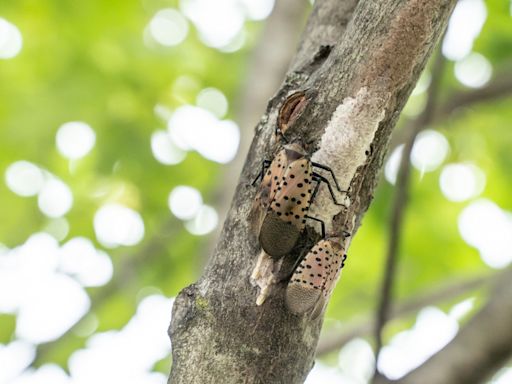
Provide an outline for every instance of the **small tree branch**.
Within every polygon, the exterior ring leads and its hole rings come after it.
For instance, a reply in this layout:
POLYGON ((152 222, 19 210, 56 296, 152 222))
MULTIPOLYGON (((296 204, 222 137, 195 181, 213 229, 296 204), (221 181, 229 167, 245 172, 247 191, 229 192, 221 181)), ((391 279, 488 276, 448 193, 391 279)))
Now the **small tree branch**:
POLYGON ((512 355, 512 283, 512 269, 510 268, 501 274, 487 303, 459 332, 452 341, 423 364, 399 380, 393 381, 380 377, 377 384, 414 384, 426 382, 440 384, 477 384, 485 381, 508 361, 512 355))
MULTIPOLYGON (((471 291, 488 284, 493 281, 494 275, 490 276, 483 276, 469 279, 437 289, 431 292, 424 293, 415 297, 409 299, 397 305, 391 305, 390 315, 388 321, 415 313, 426 306, 438 304, 458 298, 463 295, 467 295, 471 291)), ((374 329, 375 322, 373 317, 366 317, 368 318, 358 320, 353 326, 347 325, 346 329, 343 333, 331 332, 321 338, 317 350, 317 356, 321 356, 340 349, 351 340, 355 338, 368 336, 374 329)))
POLYGON ((485 86, 476 90, 454 92, 436 109, 436 113, 430 115, 429 121, 425 123, 421 123, 418 119, 410 120, 400 129, 396 131, 392 138, 390 145, 391 151, 406 141, 407 132, 413 129, 416 129, 418 125, 422 125, 420 131, 434 125, 441 123, 458 111, 462 111, 475 105, 511 96, 512 94, 512 73, 501 73, 493 80, 485 86))
POLYGON ((445 118, 458 109, 468 107, 478 103, 483 103, 512 95, 512 73, 504 73, 499 75, 485 86, 481 88, 470 91, 459 92, 454 94, 443 103, 443 107, 439 109, 435 117, 434 121, 439 121, 445 118))
POLYGON ((398 255, 398 251, 402 229, 404 213, 407 204, 410 170, 410 157, 416 137, 420 130, 431 118, 434 113, 444 66, 444 59, 442 55, 438 53, 434 66, 432 80, 429 90, 427 104, 423 112, 417 119, 418 122, 410 132, 410 136, 405 145, 402 154, 397 178, 390 225, 390 236, 385 265, 385 269, 380 290, 381 294, 380 300, 376 315, 375 342, 376 340, 376 364, 375 371, 377 374, 377 364, 382 344, 382 332, 389 315, 393 291, 393 283, 395 278, 398 255))

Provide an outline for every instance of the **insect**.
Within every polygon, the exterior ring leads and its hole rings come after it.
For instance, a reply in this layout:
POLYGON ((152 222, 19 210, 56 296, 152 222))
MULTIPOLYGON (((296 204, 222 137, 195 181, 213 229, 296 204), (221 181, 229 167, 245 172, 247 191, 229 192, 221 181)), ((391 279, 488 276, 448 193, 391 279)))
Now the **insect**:
POLYGON ((346 259, 343 248, 340 242, 340 238, 335 237, 331 237, 319 241, 302 260, 295 270, 287 286, 285 299, 287 307, 292 313, 299 314, 303 314, 310 311, 313 320, 320 315, 337 281, 346 259))
POLYGON ((322 226, 322 237, 325 237, 325 227, 323 221, 307 215, 310 205, 317 193, 321 181, 325 182, 336 205, 343 205, 337 201, 329 181, 323 176, 316 172, 314 168, 324 169, 330 172, 338 191, 343 192, 340 188, 333 172, 327 166, 310 161, 302 147, 297 143, 285 145, 272 162, 264 161, 261 172, 254 181, 253 185, 261 178, 262 182, 253 207, 253 211, 260 209, 261 214, 258 221, 258 236, 260 244, 265 252, 274 258, 278 258, 290 252, 297 241, 301 232, 305 228, 306 219, 311 219, 320 222, 322 226), (314 181, 316 184, 313 190, 312 187, 314 181))

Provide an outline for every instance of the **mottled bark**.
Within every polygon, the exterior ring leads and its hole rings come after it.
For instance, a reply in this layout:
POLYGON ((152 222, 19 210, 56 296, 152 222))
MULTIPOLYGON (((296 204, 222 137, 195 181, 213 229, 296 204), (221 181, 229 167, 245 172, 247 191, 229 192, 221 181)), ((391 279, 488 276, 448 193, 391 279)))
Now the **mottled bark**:
MULTIPOLYGON (((285 309, 283 297, 285 282, 280 282, 262 306, 255 306, 257 289, 251 286, 249 278, 260 249, 256 236, 250 230, 248 215, 256 191, 249 183, 259 171, 262 159, 271 159, 281 144, 273 135, 279 107, 290 91, 307 88, 310 100, 303 113, 287 131, 288 140, 300 142, 315 161, 330 165, 344 189, 350 187, 346 210, 341 210, 329 202, 326 191, 321 190, 312 208, 316 216, 323 218, 330 233, 339 236, 344 229, 355 234, 363 214, 369 206, 393 126, 446 23, 456 0, 378 0, 360 2, 354 11, 355 1, 317 0, 299 50, 283 85, 271 101, 257 128, 231 207, 216 249, 199 281, 183 290, 176 300, 169 332, 173 343, 173 364, 170 383, 302 383, 312 367, 322 316, 313 321, 307 316, 294 316, 285 309), (323 33, 316 33, 318 28, 323 28, 323 33)), ((299 244, 285 259, 284 268, 290 267, 299 256, 319 239, 319 234, 309 226, 299 244)))

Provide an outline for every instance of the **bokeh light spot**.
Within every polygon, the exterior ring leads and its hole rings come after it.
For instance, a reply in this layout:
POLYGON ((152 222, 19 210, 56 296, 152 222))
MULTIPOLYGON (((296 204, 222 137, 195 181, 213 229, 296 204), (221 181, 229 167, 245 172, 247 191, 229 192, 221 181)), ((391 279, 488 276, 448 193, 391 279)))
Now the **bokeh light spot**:
POLYGON ((69 222, 63 217, 59 217, 61 218, 56 218, 49 221, 47 225, 45 226, 44 231, 48 233, 54 237, 57 241, 61 241, 65 239, 69 232, 69 222))
POLYGON ((169 8, 158 11, 151 20, 149 26, 149 30, 151 35, 155 41, 164 46, 174 46, 179 44, 184 41, 188 33, 188 22, 182 14, 176 10, 169 8))
POLYGON ((25 197, 36 195, 41 189, 44 183, 44 175, 41 169, 37 166, 27 161, 18 161, 8 166, 5 175, 5 180, 8 187, 12 192, 25 197))
POLYGON ((24 372, 18 377, 9 384, 45 384, 49 383, 54 384, 71 384, 71 381, 63 369, 58 366, 54 364, 46 364, 36 369, 30 369, 24 372))
POLYGON ((483 0, 459 0, 450 19, 446 35, 443 42, 442 49, 443 55, 450 60, 459 60, 463 58, 471 52, 475 38, 478 36, 487 17, 487 10, 483 0))
POLYGON ((31 344, 27 342, 17 340, 5 345, 0 344, 0 383, 11 383, 10 379, 13 379, 21 373, 33 360, 35 356, 35 347, 31 344))
POLYGON ((492 65, 485 57, 477 53, 472 53, 461 60, 456 62, 454 69, 456 78, 464 85, 473 88, 479 88, 485 85, 490 79, 492 75, 492 65))
POLYGON ((167 165, 174 165, 178 164, 183 161, 186 156, 186 152, 177 146, 173 141, 168 131, 160 130, 153 133, 151 137, 151 146, 152 152, 155 158, 161 163, 167 165))
POLYGON ((209 111, 219 118, 223 118, 226 114, 228 109, 228 102, 225 96, 222 92, 215 88, 205 88, 197 95, 196 102, 197 106, 209 111))
POLYGON ((23 39, 20 30, 13 24, 9 22, 3 18, 0 18, 0 59, 9 59, 13 58, 18 55, 22 48, 23 43, 23 39))
POLYGON ((372 376, 374 368, 375 360, 374 354, 372 349, 368 342, 362 339, 354 339, 347 343, 342 349, 339 354, 339 365, 343 373, 353 378, 354 382, 368 382, 372 376))
POLYGON ((235 157, 238 150, 240 139, 240 131, 238 126, 233 122, 229 120, 220 120, 210 112, 202 108, 187 105, 177 109, 169 121, 168 128, 174 143, 181 148, 185 150, 194 149, 207 159, 220 163, 226 163, 230 161, 235 157))
POLYGON ((205 235, 211 232, 217 227, 219 219, 218 214, 214 208, 207 205, 203 205, 197 212, 194 218, 187 222, 185 226, 189 232, 195 235, 205 235))
POLYGON ((395 148, 387 160, 384 170, 384 174, 386 179, 389 183, 393 185, 395 184, 399 169, 403 151, 404 146, 401 144, 395 148))
POLYGON ((465 208, 459 216, 458 221, 459 231, 464 241, 479 250, 482 261, 489 266, 493 268, 504 268, 512 262, 512 247, 510 247, 510 235, 512 232, 512 216, 508 213, 504 211, 492 201, 485 199, 479 199, 465 208))
POLYGON ((61 247, 60 254, 60 271, 70 274, 74 277, 84 286, 88 287, 97 286, 101 286, 107 283, 111 279, 113 272, 113 266, 110 258, 105 252, 97 250, 89 239, 82 237, 75 237, 68 241, 61 247))
POLYGON ((451 341, 458 331, 458 323, 453 319, 440 310, 434 307, 428 307, 420 311, 415 324, 412 329, 398 333, 391 339, 390 343, 383 348, 380 355, 378 363, 379 371, 383 373, 392 380, 400 378, 421 364, 451 341))
POLYGON ((248 18, 252 20, 262 20, 268 17, 272 11, 274 4, 275 0, 239 0, 243 7, 244 7, 245 13, 248 18))
POLYGON ((187 186, 176 186, 171 192, 168 199, 168 205, 172 213, 179 219, 186 220, 193 218, 198 212, 202 204, 202 198, 200 192, 195 188, 187 186))
POLYGON ((71 208, 73 204, 73 196, 69 187, 63 182, 57 179, 51 178, 45 182, 43 187, 38 194, 38 205, 42 213, 49 217, 54 218, 60 217, 66 214, 71 208))
POLYGON ((57 132, 56 141, 58 151, 65 157, 69 159, 78 159, 87 155, 95 145, 96 137, 94 130, 86 123, 77 121, 73 122, 68 122, 60 126, 57 132))
POLYGON ((31 235, 21 247, 17 247, 13 252, 12 256, 14 256, 19 267, 29 274, 37 275, 43 273, 55 271, 58 265, 58 244, 56 239, 48 233, 42 232, 38 232, 31 235))
POLYGON ((432 130, 424 130, 418 134, 413 146, 411 156, 411 161, 414 167, 422 172, 429 172, 438 168, 445 159, 449 150, 449 145, 447 139, 439 132, 432 130))
POLYGON ((64 275, 53 273, 33 277, 29 284, 38 288, 25 291, 16 322, 16 336, 36 344, 46 342, 57 339, 73 325, 89 310, 90 300, 83 288, 73 279, 64 275))
POLYGON ((318 361, 317 361, 312 369, 309 374, 304 384, 320 384, 343 383, 350 383, 352 384, 352 380, 341 373, 339 369, 334 367, 330 367, 318 361))
POLYGON ((111 331, 93 335, 88 339, 86 348, 74 352, 68 363, 70 372, 73 379, 81 383, 98 383, 121 382, 148 384, 159 383, 164 384, 166 381, 164 375, 151 373, 152 368, 156 362, 169 355, 170 351, 170 345, 167 336, 168 319, 172 309, 173 300, 160 295, 153 295, 145 298, 140 302, 136 313, 125 327, 118 331, 111 331), (137 348, 130 348, 136 344, 137 348), (116 359, 111 358, 116 355, 116 359))
POLYGON ((233 0, 220 0, 213 2, 210 0, 180 0, 180 7, 182 11, 194 24, 199 32, 200 39, 208 46, 216 48, 221 48, 229 44, 239 33, 242 29, 244 24, 245 18, 239 3, 233 0))
MULTIPOLYGON (((508 367, 500 370, 498 372, 490 383, 491 384, 508 384, 512 383, 512 367, 508 367)), ((511 14, 512 12, 512 5, 511 7, 511 14)))
POLYGON ((94 228, 97 239, 103 245, 110 248, 114 248, 120 246, 132 246, 138 244, 144 236, 144 223, 139 213, 128 207, 115 203, 107 203, 98 210, 94 217, 94 228))
POLYGON ((465 317, 472 310, 474 306, 475 299, 476 298, 473 297, 466 299, 456 304, 450 309, 449 316, 458 321, 459 321, 465 317))
POLYGON ((443 169, 440 176, 440 187, 442 192, 447 199, 451 201, 458 202, 466 200, 479 195, 485 187, 485 174, 477 167, 471 164, 458 163, 446 165, 443 169))

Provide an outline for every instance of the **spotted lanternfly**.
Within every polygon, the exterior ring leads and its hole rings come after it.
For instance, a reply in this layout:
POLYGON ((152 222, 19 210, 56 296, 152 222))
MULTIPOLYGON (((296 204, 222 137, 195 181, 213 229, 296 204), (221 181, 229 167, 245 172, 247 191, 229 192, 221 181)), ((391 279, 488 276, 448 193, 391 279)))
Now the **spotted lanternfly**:
POLYGON ((308 103, 308 99, 304 91, 298 91, 288 96, 280 108, 278 114, 276 129, 276 136, 279 135, 286 141, 286 139, 284 135, 289 126, 301 115, 305 108, 308 103))
POLYGON ((342 192, 331 169, 323 165, 312 162, 307 158, 306 153, 298 144, 290 144, 284 146, 272 162, 264 162, 263 168, 255 182, 261 177, 263 180, 252 210, 261 207, 262 216, 258 222, 259 228, 258 236, 260 244, 265 252, 275 258, 279 258, 290 252, 297 241, 303 229, 308 218, 321 222, 322 226, 322 238, 325 233, 323 222, 307 215, 310 205, 318 190, 320 181, 326 183, 335 204, 340 205, 337 201, 329 181, 312 169, 316 167, 330 171, 338 190, 342 192), (265 166, 268 166, 268 171, 265 171, 265 166))
POLYGON ((292 313, 299 314, 311 312, 311 317, 314 319, 320 315, 335 285, 345 261, 346 256, 340 242, 340 238, 334 237, 321 240, 313 247, 296 268, 288 284, 286 291, 286 303, 287 307, 292 313))
POLYGON ((255 231, 259 231, 264 214, 265 214, 279 187, 283 176, 290 162, 294 161, 296 159, 294 150, 284 147, 275 157, 273 161, 265 160, 263 162, 261 171, 252 183, 253 187, 261 177, 261 183, 253 203, 250 216, 252 220, 252 226, 255 231))

